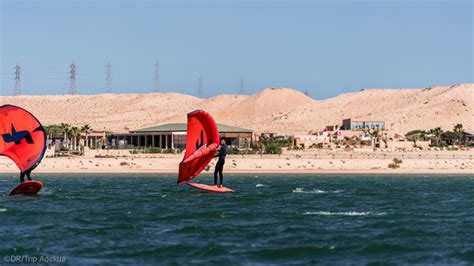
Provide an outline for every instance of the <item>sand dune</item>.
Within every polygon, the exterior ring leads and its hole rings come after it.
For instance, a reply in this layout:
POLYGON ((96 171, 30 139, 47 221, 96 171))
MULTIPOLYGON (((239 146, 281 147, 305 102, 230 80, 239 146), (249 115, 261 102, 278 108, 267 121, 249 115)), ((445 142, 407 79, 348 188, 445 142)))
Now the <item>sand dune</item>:
POLYGON ((203 99, 188 95, 175 93, 127 94, 109 94, 70 96, 22 96, 16 97, 8 96, 0 97, 0 104, 13 104, 21 106, 33 112, 45 125, 52 124, 67 123, 78 126, 89 124, 96 130, 104 129, 120 132, 170 122, 185 122, 187 112, 197 109, 203 109, 212 113, 218 122, 253 129, 260 132, 277 132, 287 134, 303 134, 313 130, 321 130, 325 125, 341 124, 342 119, 362 117, 384 120, 391 131, 403 133, 415 129, 428 129, 439 126, 446 130, 451 129, 455 123, 462 123, 467 131, 474 132, 474 84, 460 84, 451 86, 444 86, 420 89, 365 89, 357 92, 345 93, 333 98, 322 100, 314 100, 296 90, 284 88, 275 88, 265 89, 253 95, 221 95, 207 99, 203 99))

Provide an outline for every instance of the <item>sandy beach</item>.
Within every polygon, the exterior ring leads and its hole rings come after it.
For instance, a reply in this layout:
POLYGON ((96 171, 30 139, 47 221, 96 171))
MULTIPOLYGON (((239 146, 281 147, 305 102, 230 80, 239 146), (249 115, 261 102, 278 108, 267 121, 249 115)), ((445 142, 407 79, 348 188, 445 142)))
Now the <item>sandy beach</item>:
MULTIPOLYGON (((419 173, 434 174, 438 173, 461 174, 474 174, 474 151, 425 151, 404 153, 398 152, 369 152, 365 153, 345 152, 307 152, 277 155, 228 155, 224 169, 226 173, 251 173, 255 174, 264 173, 419 173), (393 169, 388 167, 396 159, 400 160, 399 168, 393 169)), ((53 158, 45 157, 33 174, 46 173, 177 173, 179 164, 183 155, 164 155, 142 155, 106 158, 86 157, 57 157, 53 158)), ((18 169, 11 160, 4 157, 0 159, 0 166, 3 172, 12 173, 17 173, 18 169)), ((210 169, 203 173, 212 173, 216 160, 210 162, 210 169)))

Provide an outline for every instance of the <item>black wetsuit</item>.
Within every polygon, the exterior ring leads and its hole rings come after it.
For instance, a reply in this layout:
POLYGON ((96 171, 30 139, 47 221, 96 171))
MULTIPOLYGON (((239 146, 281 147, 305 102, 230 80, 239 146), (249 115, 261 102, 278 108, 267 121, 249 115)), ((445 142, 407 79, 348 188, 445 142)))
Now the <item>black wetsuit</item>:
POLYGON ((228 146, 225 144, 222 145, 221 145, 217 155, 214 157, 219 157, 218 161, 215 167, 214 176, 214 185, 217 185, 217 174, 219 174, 220 180, 220 185, 224 184, 223 183, 223 167, 225 163, 225 158, 227 154, 227 153, 228 146))
POLYGON ((20 173, 20 180, 22 184, 25 180, 24 181, 25 174, 30 182, 32 180, 30 174, 30 172, 26 173, 27 172, 24 172, 20 173))

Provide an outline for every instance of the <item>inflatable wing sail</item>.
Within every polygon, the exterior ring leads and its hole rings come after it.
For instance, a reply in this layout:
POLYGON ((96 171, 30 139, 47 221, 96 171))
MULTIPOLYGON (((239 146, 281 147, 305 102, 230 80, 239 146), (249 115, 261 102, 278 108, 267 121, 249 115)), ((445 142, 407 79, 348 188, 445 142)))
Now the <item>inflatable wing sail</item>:
POLYGON ((37 119, 29 112, 19 107, 11 105, 0 106, 0 155, 6 156, 13 160, 19 168, 21 172, 31 172, 39 163, 43 157, 46 149, 46 134, 45 130, 37 119))
POLYGON ((213 157, 219 145, 219 134, 217 126, 213 118, 206 112, 201 110, 197 110, 188 114, 186 145, 186 151, 183 160, 179 166, 179 175, 177 183, 180 184, 184 183, 195 177, 206 167, 213 157))

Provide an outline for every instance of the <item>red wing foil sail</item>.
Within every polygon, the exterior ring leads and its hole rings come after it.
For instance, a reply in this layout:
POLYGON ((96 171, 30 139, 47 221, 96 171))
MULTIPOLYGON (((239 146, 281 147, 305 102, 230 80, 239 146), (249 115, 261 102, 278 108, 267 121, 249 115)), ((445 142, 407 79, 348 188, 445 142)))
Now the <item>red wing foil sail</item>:
POLYGON ((179 166, 179 175, 177 183, 181 184, 186 182, 197 176, 209 163, 214 156, 219 144, 219 135, 218 128, 213 118, 206 112, 201 110, 200 110, 188 113, 186 145, 186 151, 183 159, 179 166))
POLYGON ((46 150, 46 134, 45 130, 38 120, 29 112, 19 107, 11 105, 0 106, 0 155, 8 157, 14 161, 22 173, 24 172, 29 173, 39 164, 46 150))

